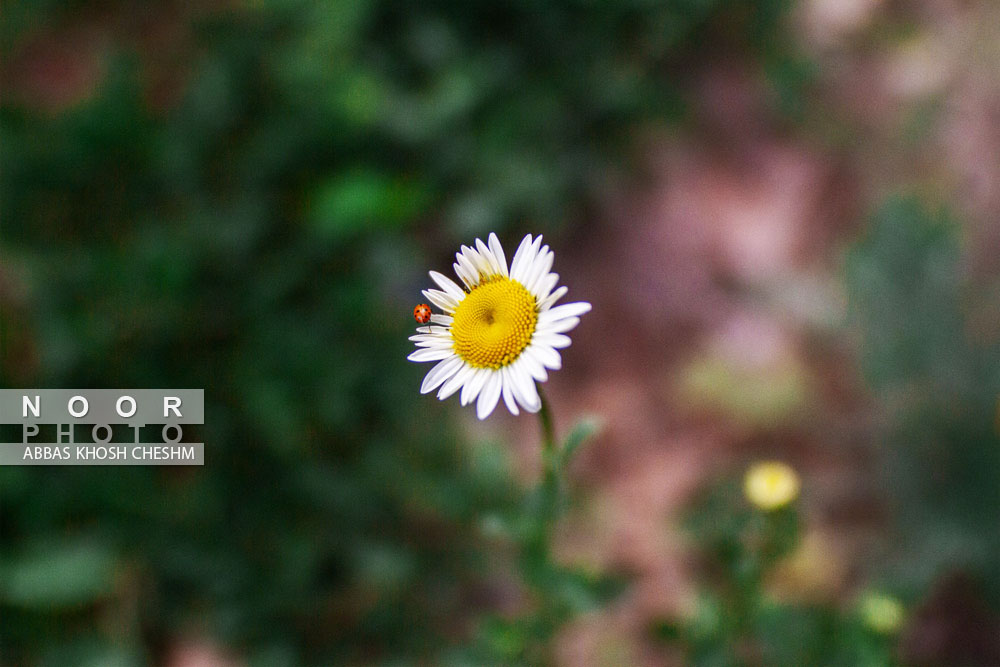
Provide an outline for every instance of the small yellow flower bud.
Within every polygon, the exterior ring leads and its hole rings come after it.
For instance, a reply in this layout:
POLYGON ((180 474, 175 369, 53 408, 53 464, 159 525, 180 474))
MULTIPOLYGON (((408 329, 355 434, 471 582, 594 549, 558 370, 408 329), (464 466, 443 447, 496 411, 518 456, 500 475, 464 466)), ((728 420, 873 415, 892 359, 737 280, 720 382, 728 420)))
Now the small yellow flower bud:
POLYGON ((744 493, 747 499, 758 508, 769 511, 785 506, 797 498, 800 490, 800 480, 796 472, 789 466, 783 463, 775 461, 754 463, 747 471, 744 480, 744 493))

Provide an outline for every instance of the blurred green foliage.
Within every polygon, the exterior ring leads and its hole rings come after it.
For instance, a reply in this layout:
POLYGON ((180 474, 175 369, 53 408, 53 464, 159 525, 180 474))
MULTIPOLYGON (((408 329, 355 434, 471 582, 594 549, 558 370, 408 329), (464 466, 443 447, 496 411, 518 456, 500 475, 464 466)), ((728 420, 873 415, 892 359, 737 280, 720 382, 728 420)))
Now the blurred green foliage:
POLYGON ((878 398, 882 416, 880 458, 899 531, 890 559, 880 567, 913 590, 925 590, 936 578, 959 571, 977 578, 995 608, 1000 607, 1000 572, 996 567, 996 555, 1000 550, 1000 436, 997 412, 1000 393, 1000 323, 996 316, 995 290, 970 275, 963 260, 961 228, 947 209, 933 210, 915 197, 894 197, 873 215, 864 238, 851 250, 845 269, 852 320, 862 351, 863 370, 878 398))
POLYGON ((533 231, 552 231, 585 207, 587 193, 622 156, 628 129, 643 120, 680 117, 684 101, 676 74, 713 44, 759 47, 773 31, 784 3, 767 1, 754 10, 735 0, 508 3, 299 2, 292 0, 203 8, 185 5, 17 3, 5 7, 0 29, 7 72, 33 72, 32 54, 47 53, 78 29, 100 37, 56 68, 96 62, 78 100, 53 107, 29 86, 13 86, 0 105, 0 255, 0 382, 13 387, 205 387, 207 424, 189 437, 206 443, 206 465, 201 468, 0 468, 0 615, 4 660, 19 665, 155 663, 182 638, 216 637, 254 665, 341 664, 435 659, 476 634, 476 613, 493 609, 494 545, 481 532, 480 516, 518 514, 523 499, 497 442, 459 448, 450 421, 451 408, 417 395, 421 369, 405 362, 410 308, 427 266, 439 266, 460 239, 529 222, 533 231))

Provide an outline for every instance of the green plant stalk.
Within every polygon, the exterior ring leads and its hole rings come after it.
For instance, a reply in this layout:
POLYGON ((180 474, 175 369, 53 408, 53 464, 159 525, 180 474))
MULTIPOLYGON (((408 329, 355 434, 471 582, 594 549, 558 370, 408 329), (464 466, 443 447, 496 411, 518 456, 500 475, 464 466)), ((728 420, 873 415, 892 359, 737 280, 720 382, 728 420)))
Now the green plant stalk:
POLYGON ((540 390, 541 408, 538 413, 542 439, 541 450, 543 471, 542 478, 536 492, 536 503, 533 509, 532 528, 522 554, 522 574, 526 583, 538 593, 541 604, 536 617, 535 641, 527 648, 526 657, 532 664, 552 664, 549 642, 560 623, 561 614, 555 599, 555 573, 556 567, 551 558, 551 547, 554 525, 558 515, 559 475, 558 445, 555 436, 552 416, 549 404, 540 390))
POLYGON ((541 408, 538 414, 540 421, 542 433, 542 454, 544 470, 543 485, 557 486, 558 480, 556 466, 558 459, 557 445, 555 439, 553 422, 548 402, 543 393, 539 388, 539 395, 541 402, 541 408))
POLYGON ((538 413, 541 428, 542 442, 542 459, 543 473, 539 491, 539 502, 536 533, 536 550, 548 562, 553 528, 559 512, 559 501, 561 489, 559 445, 555 437, 553 421, 549 405, 543 393, 539 391, 541 402, 541 408, 538 413))

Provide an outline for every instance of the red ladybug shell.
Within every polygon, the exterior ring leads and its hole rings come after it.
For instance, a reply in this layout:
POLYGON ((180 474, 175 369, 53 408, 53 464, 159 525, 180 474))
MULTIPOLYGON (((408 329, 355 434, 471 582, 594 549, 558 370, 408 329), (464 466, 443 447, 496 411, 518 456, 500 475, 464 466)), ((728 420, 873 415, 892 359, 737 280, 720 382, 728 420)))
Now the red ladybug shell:
POLYGON ((425 304, 419 304, 414 309, 414 319, 421 324, 425 324, 429 322, 432 314, 429 305, 425 304))

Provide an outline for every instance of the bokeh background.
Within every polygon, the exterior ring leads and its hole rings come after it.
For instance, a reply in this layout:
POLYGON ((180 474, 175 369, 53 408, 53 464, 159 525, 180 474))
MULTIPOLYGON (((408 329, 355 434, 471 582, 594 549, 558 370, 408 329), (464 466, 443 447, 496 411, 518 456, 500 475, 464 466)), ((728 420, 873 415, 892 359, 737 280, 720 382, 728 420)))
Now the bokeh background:
POLYGON ((7 2, 0 17, 0 381, 4 387, 204 387, 206 466, 0 468, 0 665, 1000 665, 1000 7, 988 0, 7 2), (522 577, 517 525, 541 471, 538 424, 498 413, 482 424, 456 403, 418 394, 425 368, 404 360, 428 268, 446 272, 459 245, 496 231, 511 252, 523 234, 545 233, 570 296, 595 305, 576 332, 562 369, 546 385, 560 434, 588 413, 603 425, 566 471, 569 500, 551 545, 554 561, 579 574, 556 593, 534 590, 522 577), (753 567, 760 518, 738 492, 746 466, 763 458, 791 463, 803 482, 778 531, 788 539, 753 567), (558 594, 563 614, 545 629, 518 621, 558 594), (874 622, 859 599, 890 601, 874 622))

